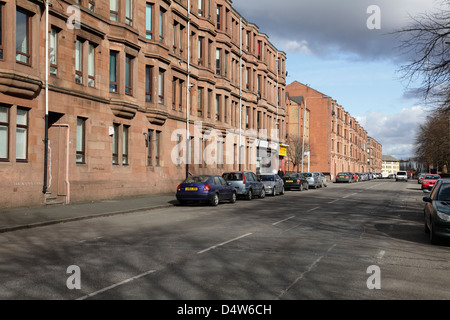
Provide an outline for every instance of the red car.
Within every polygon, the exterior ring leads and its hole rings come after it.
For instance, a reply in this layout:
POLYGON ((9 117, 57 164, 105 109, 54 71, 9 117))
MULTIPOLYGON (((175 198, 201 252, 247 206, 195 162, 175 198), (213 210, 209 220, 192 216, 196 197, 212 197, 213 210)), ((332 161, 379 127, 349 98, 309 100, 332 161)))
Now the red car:
POLYGON ((424 176, 422 182, 421 189, 432 189, 437 180, 441 179, 440 175, 436 174, 429 174, 424 176))

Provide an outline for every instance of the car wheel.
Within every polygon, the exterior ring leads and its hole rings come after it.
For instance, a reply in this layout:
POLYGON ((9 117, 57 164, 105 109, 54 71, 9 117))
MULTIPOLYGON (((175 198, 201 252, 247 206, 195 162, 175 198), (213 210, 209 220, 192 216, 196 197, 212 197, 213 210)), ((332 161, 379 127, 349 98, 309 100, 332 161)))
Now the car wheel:
POLYGON ((276 188, 275 185, 272 192, 272 196, 276 196, 276 188))
POLYGON ((429 232, 430 242, 432 244, 439 244, 439 239, 437 235, 435 234, 434 229, 433 223, 434 222, 430 221, 430 228, 429 232))
POLYGON ((265 188, 262 188, 260 193, 259 198, 264 198, 265 196, 265 188))
POLYGON ((252 200, 252 191, 250 188, 246 196, 246 200, 252 200))
POLYGON ((427 221, 425 215, 424 216, 424 232, 428 234, 430 233, 430 229, 428 228, 427 221))
POLYGON ((304 187, 303 189, 303 184, 300 184, 300 186, 299 190, 302 191, 303 191, 304 187))
POLYGON ((217 193, 216 193, 211 200, 210 204, 213 206, 217 206, 219 203, 219 197, 217 193))
POLYGON ((237 192, 233 192, 230 200, 230 203, 235 203, 237 198, 236 193, 237 192))
POLYGON ((304 189, 309 190, 309 184, 306 184, 306 188, 304 189))
POLYGON ((284 195, 285 191, 284 186, 283 186, 281 191, 280 194, 283 195, 284 195))

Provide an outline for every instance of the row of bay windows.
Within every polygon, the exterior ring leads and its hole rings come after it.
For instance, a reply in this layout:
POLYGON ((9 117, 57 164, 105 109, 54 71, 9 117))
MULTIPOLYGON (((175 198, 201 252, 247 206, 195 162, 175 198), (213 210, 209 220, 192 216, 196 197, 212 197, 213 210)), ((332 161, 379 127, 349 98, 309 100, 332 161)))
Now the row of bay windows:
MULTIPOLYGON (((277 93, 277 83, 265 75, 258 74, 254 68, 247 67, 243 69, 243 75, 239 76, 239 61, 235 57, 230 61, 230 52, 217 47, 215 59, 216 74, 230 79, 233 83, 238 84, 241 80, 241 76, 244 80, 243 87, 246 90, 256 91, 260 98, 266 98, 275 105, 283 94, 283 89, 279 87, 277 93)), ((74 81, 78 84, 86 84, 91 87, 95 87, 95 71, 97 43, 78 37, 75 42, 74 48, 75 62, 75 70, 74 81)), ((31 14, 18 8, 16 12, 16 62, 27 65, 31 65, 31 14)), ((49 42, 50 66, 50 75, 58 76, 58 40, 60 29, 52 25, 50 32, 49 42)), ((118 92, 118 51, 110 51, 110 59, 109 92, 118 92)), ((136 57, 126 54, 125 59, 125 71, 124 80, 125 94, 133 96, 133 62, 136 57)), ((152 102, 151 67, 146 67, 145 101, 152 102)), ((165 70, 160 69, 158 76, 158 103, 164 104, 164 78, 165 70)), ((202 66, 205 62, 205 37, 198 36, 198 63, 202 66)), ((3 59, 3 7, 0 3, 0 59, 3 59)), ((163 37, 164 16, 165 12, 160 9, 160 37, 163 37)), ((208 39, 209 64, 211 65, 213 60, 211 55, 213 42, 208 39)), ((182 48, 181 34, 177 39, 174 35, 174 47, 182 48)), ((147 3, 147 11, 152 11, 153 4, 147 3)), ((174 29, 183 30, 178 23, 174 23, 174 29)), ((148 16, 154 16, 150 12, 148 16)))

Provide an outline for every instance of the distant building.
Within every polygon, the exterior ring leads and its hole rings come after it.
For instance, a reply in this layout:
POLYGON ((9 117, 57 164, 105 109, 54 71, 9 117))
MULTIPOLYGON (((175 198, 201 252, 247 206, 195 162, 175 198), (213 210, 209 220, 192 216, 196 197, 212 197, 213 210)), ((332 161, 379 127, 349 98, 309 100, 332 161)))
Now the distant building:
POLYGON ((389 174, 396 174, 400 169, 400 164, 399 160, 392 156, 388 155, 383 155, 382 158, 382 172, 386 172, 389 174))

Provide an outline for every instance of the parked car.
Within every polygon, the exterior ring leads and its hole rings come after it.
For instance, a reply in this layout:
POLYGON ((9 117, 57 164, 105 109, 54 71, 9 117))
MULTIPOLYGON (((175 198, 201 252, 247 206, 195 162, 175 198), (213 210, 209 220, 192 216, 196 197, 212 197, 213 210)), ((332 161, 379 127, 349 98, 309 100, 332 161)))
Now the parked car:
POLYGON ((439 242, 440 237, 450 238, 450 179, 439 179, 436 183, 429 196, 422 197, 424 202, 425 202, 424 215, 425 232, 430 233, 430 240, 432 244, 439 242))
POLYGON ((221 176, 215 175, 196 175, 186 178, 177 188, 176 197, 180 204, 185 204, 189 201, 208 201, 211 205, 216 206, 223 200, 227 200, 232 203, 236 203, 236 193, 233 186, 225 181, 221 176))
POLYGON ((320 187, 327 187, 328 183, 326 176, 321 172, 313 172, 313 174, 318 176, 320 183, 321 184, 320 187))
POLYGON ((431 174, 429 173, 420 173, 417 179, 418 180, 418 184, 422 184, 422 179, 423 181, 424 176, 431 174))
POLYGON ((251 200, 254 196, 258 196, 260 198, 265 198, 265 187, 262 181, 259 180, 255 173, 248 171, 238 171, 234 172, 226 172, 221 175, 228 182, 230 182, 235 189, 237 196, 244 196, 247 200, 251 200))
POLYGON ((346 182, 350 183, 354 182, 354 175, 352 173, 348 172, 341 172, 337 174, 335 181, 338 182, 346 182))
POLYGON ((426 189, 431 190, 434 185, 438 179, 439 180, 441 178, 440 175, 436 174, 428 174, 423 177, 421 188, 422 190, 426 189))
POLYGON ((259 174, 261 175, 257 175, 258 179, 263 182, 265 189, 265 193, 274 196, 277 194, 284 194, 284 183, 282 178, 277 174, 259 174))
POLYGON ((408 180, 408 175, 406 171, 398 171, 396 174, 396 181, 403 181, 407 182, 408 180))
POLYGON ((321 187, 321 178, 316 174, 312 172, 305 172, 301 174, 305 177, 308 182, 309 186, 309 188, 316 188, 314 189, 321 187))
POLYGON ((309 183, 302 173, 290 173, 286 175, 283 177, 284 185, 285 190, 298 189, 301 191, 310 189, 309 188, 309 183))

